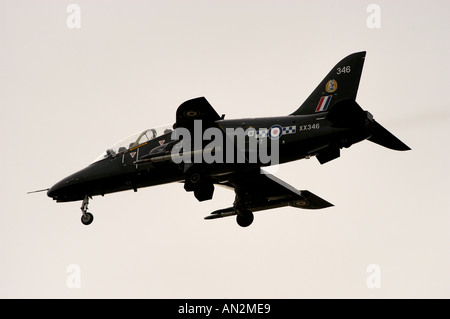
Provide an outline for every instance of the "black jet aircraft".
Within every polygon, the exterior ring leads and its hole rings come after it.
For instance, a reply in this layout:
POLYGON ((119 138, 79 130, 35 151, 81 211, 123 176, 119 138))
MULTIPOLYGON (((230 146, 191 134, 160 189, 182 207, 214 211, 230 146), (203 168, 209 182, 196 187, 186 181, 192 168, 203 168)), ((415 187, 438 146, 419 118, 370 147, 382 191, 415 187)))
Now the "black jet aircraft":
POLYGON ((136 192, 139 188, 175 182, 184 183, 185 191, 192 191, 199 201, 212 199, 215 185, 232 189, 236 193, 233 205, 213 212, 204 219, 212 219, 236 215, 237 223, 243 227, 249 226, 254 220, 253 212, 287 206, 306 209, 323 209, 334 205, 306 190, 299 190, 276 177, 261 170, 263 166, 283 163, 315 156, 322 165, 339 157, 341 149, 367 139, 382 146, 399 151, 411 149, 373 119, 372 114, 362 109, 355 101, 365 58, 366 52, 357 52, 346 57, 336 64, 299 108, 289 115, 259 118, 226 119, 218 114, 203 96, 181 103, 176 112, 176 122, 172 125, 144 130, 107 149, 97 160, 85 168, 65 178, 48 189, 48 196, 59 202, 82 201, 82 223, 88 226, 93 220, 93 215, 88 212, 89 199, 94 196, 129 190, 136 192))

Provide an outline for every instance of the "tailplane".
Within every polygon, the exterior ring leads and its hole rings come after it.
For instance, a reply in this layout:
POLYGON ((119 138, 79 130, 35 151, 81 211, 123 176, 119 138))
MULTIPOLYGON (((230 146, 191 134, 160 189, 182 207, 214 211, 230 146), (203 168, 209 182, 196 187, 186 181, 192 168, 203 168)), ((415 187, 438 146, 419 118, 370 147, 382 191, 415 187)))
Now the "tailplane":
POLYGON ((306 115, 321 112, 330 111, 335 104, 343 100, 355 100, 357 93, 366 53, 365 51, 349 55, 343 59, 337 64, 331 70, 328 74, 299 108, 293 113, 290 115, 306 115))
POLYGON ((396 137, 390 132, 377 122, 374 119, 371 126, 372 131, 372 135, 367 139, 370 141, 390 149, 400 151, 404 151, 411 150, 409 147, 396 137))
POLYGON ((402 151, 410 150, 410 148, 375 120, 370 112, 364 110, 359 106, 357 102, 351 99, 343 99, 334 105, 334 108, 327 113, 326 118, 332 122, 332 127, 339 128, 357 128, 361 129, 366 128, 369 135, 368 140, 372 142, 393 150, 402 151))

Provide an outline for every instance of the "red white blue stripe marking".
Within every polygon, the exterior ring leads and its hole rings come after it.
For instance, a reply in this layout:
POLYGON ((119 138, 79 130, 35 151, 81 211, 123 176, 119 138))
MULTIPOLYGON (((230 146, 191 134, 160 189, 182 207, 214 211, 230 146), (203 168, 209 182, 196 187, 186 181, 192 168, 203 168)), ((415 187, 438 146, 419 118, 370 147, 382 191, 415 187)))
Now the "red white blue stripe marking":
POLYGON ((327 95, 329 96, 324 96, 320 99, 315 111, 316 112, 326 111, 330 103, 332 96, 333 95, 327 95))

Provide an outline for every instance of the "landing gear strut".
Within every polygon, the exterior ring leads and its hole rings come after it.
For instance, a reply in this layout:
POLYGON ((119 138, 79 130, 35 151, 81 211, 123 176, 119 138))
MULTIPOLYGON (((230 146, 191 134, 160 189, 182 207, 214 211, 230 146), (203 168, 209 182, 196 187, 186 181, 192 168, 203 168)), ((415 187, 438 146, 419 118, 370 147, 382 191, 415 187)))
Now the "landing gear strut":
POLYGON ((88 212, 89 196, 87 195, 86 194, 83 200, 81 208, 82 214, 81 221, 84 225, 88 225, 92 223, 94 218, 92 214, 88 212))
POLYGON ((199 202, 212 199, 214 191, 214 186, 211 180, 203 172, 193 171, 187 173, 186 176, 184 187, 186 191, 193 191, 195 196, 199 202))
POLYGON ((252 198, 250 194, 244 190, 236 189, 235 191, 236 195, 235 197, 235 201, 233 205, 234 211, 237 213, 236 218, 238 225, 242 227, 246 227, 250 226, 253 222, 254 218, 252 211, 248 209, 252 202, 252 198))

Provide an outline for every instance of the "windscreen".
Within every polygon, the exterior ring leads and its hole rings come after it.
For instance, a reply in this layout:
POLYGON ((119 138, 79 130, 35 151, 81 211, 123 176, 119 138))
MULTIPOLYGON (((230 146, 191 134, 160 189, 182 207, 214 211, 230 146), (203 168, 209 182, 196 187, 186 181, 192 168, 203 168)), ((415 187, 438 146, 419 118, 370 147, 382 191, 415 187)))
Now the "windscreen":
POLYGON ((135 133, 128 137, 115 144, 100 155, 94 162, 110 157, 113 157, 120 153, 127 151, 131 148, 136 147, 145 143, 153 139, 162 135, 167 134, 172 132, 172 125, 165 125, 157 127, 148 129, 135 133))

